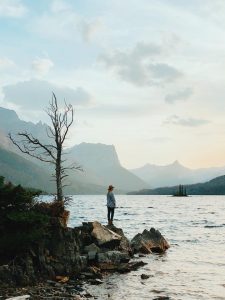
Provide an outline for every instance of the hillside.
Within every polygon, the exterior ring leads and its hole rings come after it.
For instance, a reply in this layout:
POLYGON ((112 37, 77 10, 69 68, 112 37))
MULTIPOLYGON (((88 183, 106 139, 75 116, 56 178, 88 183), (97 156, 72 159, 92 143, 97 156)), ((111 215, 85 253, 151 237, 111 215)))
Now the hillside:
POLYGON ((51 177, 48 173, 37 165, 12 152, 6 150, 0 147, 0 175, 5 177, 6 181, 10 181, 16 184, 20 184, 26 187, 31 187, 44 190, 42 191, 53 192, 54 188, 53 183, 50 181, 51 177))
MULTIPOLYGON (((204 183, 199 183, 190 185, 186 185, 187 194, 192 195, 225 195, 225 175, 223 175, 204 183)), ((164 187, 153 189, 145 189, 138 191, 129 193, 127 194, 136 195, 173 195, 177 190, 177 186, 172 186, 174 187, 164 187)))

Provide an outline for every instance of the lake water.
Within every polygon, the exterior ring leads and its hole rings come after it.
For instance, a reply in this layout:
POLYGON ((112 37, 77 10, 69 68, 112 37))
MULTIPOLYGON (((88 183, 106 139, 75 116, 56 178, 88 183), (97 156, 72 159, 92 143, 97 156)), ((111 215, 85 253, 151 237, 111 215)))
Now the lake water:
MULTIPOLYGON (((225 196, 196 196, 185 198, 180 198, 165 196, 138 196, 116 195, 118 209, 115 210, 114 225, 122 228, 129 239, 139 232, 154 227, 159 230, 169 242, 171 247, 165 255, 150 255, 143 259, 148 264, 137 271, 126 274, 114 274, 106 277, 102 285, 88 287, 91 294, 96 296, 96 299, 127 299, 131 300, 148 299, 159 299, 164 296, 172 300, 225 299, 225 196), (149 279, 143 281, 140 277, 142 273, 150 275, 149 279)), ((70 208, 71 214, 69 226, 79 226, 84 221, 98 221, 106 225, 106 200, 104 195, 92 196, 74 196, 70 208)))

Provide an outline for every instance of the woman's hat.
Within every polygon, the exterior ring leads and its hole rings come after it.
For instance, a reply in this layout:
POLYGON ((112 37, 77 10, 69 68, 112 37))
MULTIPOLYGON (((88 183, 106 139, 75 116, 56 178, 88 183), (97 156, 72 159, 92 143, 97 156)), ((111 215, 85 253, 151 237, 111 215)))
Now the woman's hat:
POLYGON ((108 190, 115 188, 113 187, 115 186, 109 185, 108 190))

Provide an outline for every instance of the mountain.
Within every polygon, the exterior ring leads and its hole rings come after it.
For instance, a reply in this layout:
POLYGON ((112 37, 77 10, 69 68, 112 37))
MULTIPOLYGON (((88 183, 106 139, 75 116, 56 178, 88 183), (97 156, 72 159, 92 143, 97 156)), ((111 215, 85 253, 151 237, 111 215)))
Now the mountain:
MULTIPOLYGON (((225 175, 223 175, 215 178, 207 182, 203 183, 199 183, 190 185, 186 185, 187 194, 190 195, 225 195, 225 175)), ((174 187, 164 187, 153 189, 144 189, 139 191, 128 193, 131 195, 172 195, 176 192, 178 187, 176 186, 172 186, 174 187)))
MULTIPOLYGON (((105 193, 109 184, 115 185, 117 189, 117 193, 124 193, 131 190, 144 188, 148 186, 139 178, 121 166, 114 146, 110 145, 83 143, 73 147, 66 152, 70 153, 67 157, 68 163, 77 162, 77 165, 82 165, 84 172, 70 172, 68 180, 69 186, 66 190, 67 193, 85 194, 100 194, 105 193)), ((7 137, 8 132, 16 133, 20 131, 27 131, 42 141, 46 142, 48 139, 46 135, 46 131, 47 125, 40 122, 36 124, 24 121, 19 118, 15 111, 3 108, 0 108, 0 147, 6 151, 10 152, 11 157, 13 152, 21 158, 25 159, 27 168, 23 168, 23 164, 20 164, 20 173, 18 168, 14 175, 12 165, 4 163, 4 168, 1 175, 6 177, 16 183, 28 183, 29 175, 26 180, 22 180, 26 171, 31 175, 30 171, 38 167, 40 172, 42 172, 43 180, 39 181, 39 174, 34 172, 34 177, 37 176, 37 181, 34 187, 35 187, 49 191, 48 187, 45 183, 49 181, 52 171, 50 168, 49 164, 45 164, 22 153, 15 147, 7 137), (28 169, 28 163, 32 163, 28 169)), ((13 165, 13 161, 17 166, 17 161, 11 160, 13 165)), ((0 156, 0 165, 3 159, 0 156)), ((31 180, 32 184, 35 181, 31 180)))
POLYGON ((7 149, 13 151, 13 146, 10 140, 2 130, 0 128, 0 144, 3 149, 7 149))
POLYGON ((121 166, 119 159, 114 146, 112 145, 107 145, 99 143, 95 144, 91 143, 82 143, 69 149, 69 155, 71 159, 76 161, 83 167, 84 171, 83 177, 85 175, 87 181, 107 187, 108 185, 112 184, 118 189, 122 191, 130 191, 134 189, 138 189, 142 188, 147 187, 146 183, 135 175, 128 171, 128 170, 121 166))
MULTIPOLYGON (((7 136, 8 132, 15 133, 22 131, 27 131, 37 137, 42 141, 47 141, 46 131, 47 125, 40 122, 36 124, 24 121, 19 118, 15 111, 0 107, 0 175, 4 176, 7 181, 11 181, 16 184, 20 184, 24 186, 37 188, 47 192, 55 192, 55 186, 51 176, 52 171, 49 165, 32 158, 27 155, 20 152, 17 147, 14 146, 7 136)), ((69 187, 65 188, 65 193, 74 194, 100 194, 105 193, 105 188, 99 184, 94 182, 90 182, 79 180, 79 173, 78 172, 71 174, 69 180, 69 187)))
POLYGON ((35 164, 12 152, 6 150, 0 147, 0 175, 5 177, 6 181, 10 181, 16 184, 20 184, 26 187, 31 187, 43 190, 44 191, 53 192, 54 188, 53 183, 50 181, 51 177, 47 172, 35 164))
MULTIPOLYGON (((51 172, 28 160, 22 157, 15 153, 6 150, 0 147, 0 176, 4 176, 6 181, 10 181, 14 184, 20 184, 25 187, 30 187, 42 190, 42 191, 50 193, 55 193, 56 188, 55 184, 52 180, 51 172)), ((100 194, 105 193, 105 188, 99 185, 91 184, 87 185, 77 180, 70 179, 71 185, 65 189, 65 194, 100 194)))
POLYGON ((47 125, 42 123, 41 121, 36 124, 35 124, 31 122, 27 122, 20 119, 19 118, 15 111, 0 107, 0 130, 7 136, 9 132, 16 133, 20 131, 26 131, 33 134, 36 137, 45 141, 49 139, 47 137, 46 135, 46 131, 47 125))
POLYGON ((153 164, 147 164, 143 167, 131 170, 130 171, 134 174, 139 177, 143 180, 148 183, 149 187, 155 188, 162 186, 171 186, 181 184, 192 184, 198 182, 203 182, 211 179, 225 174, 225 167, 194 169, 186 168, 177 161, 176 161, 171 164, 163 166, 151 165, 153 164))

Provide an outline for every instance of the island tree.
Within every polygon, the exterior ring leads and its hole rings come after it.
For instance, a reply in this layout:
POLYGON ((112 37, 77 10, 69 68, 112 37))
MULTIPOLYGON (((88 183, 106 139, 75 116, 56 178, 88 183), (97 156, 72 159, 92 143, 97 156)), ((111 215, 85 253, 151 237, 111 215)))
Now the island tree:
POLYGON ((65 102, 64 108, 62 111, 59 109, 57 99, 53 92, 52 98, 46 111, 49 117, 51 122, 51 126, 47 126, 46 132, 48 139, 49 143, 43 142, 41 141, 32 134, 25 131, 23 132, 19 132, 13 136, 12 133, 9 133, 9 137, 13 144, 17 146, 21 152, 37 159, 43 162, 48 163, 54 167, 54 172, 53 176, 56 183, 56 200, 64 203, 63 188, 67 185, 63 182, 68 175, 68 171, 74 169, 81 170, 81 167, 74 164, 65 165, 66 159, 63 158, 64 150, 64 144, 70 128, 74 120, 74 110, 72 105, 65 102))

